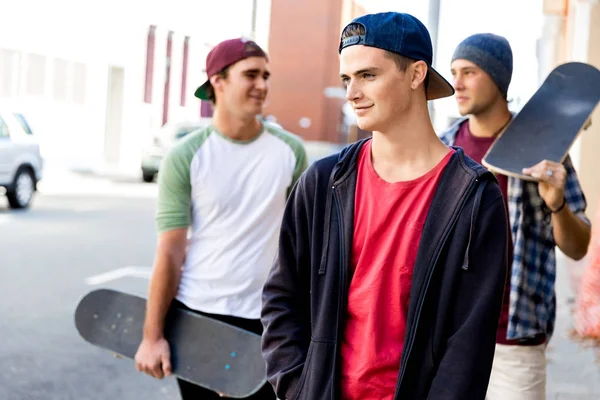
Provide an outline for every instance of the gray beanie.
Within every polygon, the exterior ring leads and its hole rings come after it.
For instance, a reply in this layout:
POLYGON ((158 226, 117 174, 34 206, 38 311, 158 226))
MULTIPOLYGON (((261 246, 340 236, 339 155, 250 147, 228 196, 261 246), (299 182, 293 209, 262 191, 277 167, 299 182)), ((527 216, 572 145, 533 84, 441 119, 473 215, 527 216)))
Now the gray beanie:
POLYGON ((509 42, 504 37, 489 33, 483 33, 470 36, 461 42, 456 49, 452 57, 452 61, 459 59, 464 59, 473 62, 488 74, 496 84, 506 99, 508 90, 512 75, 513 63, 512 51, 509 42))

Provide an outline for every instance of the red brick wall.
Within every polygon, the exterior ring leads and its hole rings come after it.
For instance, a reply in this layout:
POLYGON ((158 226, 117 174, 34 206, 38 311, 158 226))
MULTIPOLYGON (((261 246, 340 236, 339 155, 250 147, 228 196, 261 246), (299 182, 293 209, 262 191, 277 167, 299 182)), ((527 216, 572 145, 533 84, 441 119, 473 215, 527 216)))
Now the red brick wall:
POLYGON ((324 97, 324 88, 331 86, 340 86, 339 71, 338 44, 342 20, 342 7, 345 0, 272 0, 269 44, 270 64, 272 71, 271 89, 265 115, 273 115, 284 128, 302 136, 305 140, 319 140, 339 143, 339 126, 341 119, 342 100, 324 97), (301 118, 309 118, 311 122, 310 127, 302 128, 299 122, 301 118))

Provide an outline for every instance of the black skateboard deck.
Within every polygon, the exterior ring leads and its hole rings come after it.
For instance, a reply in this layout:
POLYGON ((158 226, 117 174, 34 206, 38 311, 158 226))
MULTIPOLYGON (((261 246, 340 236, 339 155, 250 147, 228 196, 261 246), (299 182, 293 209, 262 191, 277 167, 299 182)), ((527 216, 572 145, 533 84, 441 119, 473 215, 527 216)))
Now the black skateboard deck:
POLYGON ((590 117, 600 99, 600 71, 591 65, 578 62, 569 62, 559 66, 552 71, 537 91, 499 136, 482 160, 482 164, 493 172, 530 181, 537 181, 537 179, 523 174, 521 169, 533 166, 544 160, 548 160, 561 163, 565 160, 572 145, 582 130, 587 129, 590 117))
MULTIPOLYGON (((232 398, 247 397, 257 392, 266 382, 266 368, 261 352, 260 335, 255 334, 216 320, 196 314, 182 308, 172 307, 169 311, 166 322, 165 337, 170 345, 173 374, 177 377, 232 398)), ((146 299, 110 289, 99 289, 89 293, 80 300, 75 311, 75 325, 81 337, 91 344, 133 360, 141 341, 146 307, 146 299)))

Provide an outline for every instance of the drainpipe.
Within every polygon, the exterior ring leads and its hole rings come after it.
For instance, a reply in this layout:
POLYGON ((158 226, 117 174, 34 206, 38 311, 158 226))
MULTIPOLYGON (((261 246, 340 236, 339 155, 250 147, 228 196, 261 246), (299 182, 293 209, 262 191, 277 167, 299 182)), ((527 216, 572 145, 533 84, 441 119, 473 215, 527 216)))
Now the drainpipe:
MULTIPOLYGON (((438 54, 437 48, 440 13, 440 0, 429 0, 428 19, 428 30, 429 30, 432 42, 434 65, 438 54)), ((428 105, 431 121, 435 123, 435 108, 433 102, 429 101, 428 105)), ((432 65, 434 67, 436 66, 432 65)))
POLYGON ((256 30, 257 10, 257 0, 252 0, 251 27, 251 38, 256 41, 256 30))

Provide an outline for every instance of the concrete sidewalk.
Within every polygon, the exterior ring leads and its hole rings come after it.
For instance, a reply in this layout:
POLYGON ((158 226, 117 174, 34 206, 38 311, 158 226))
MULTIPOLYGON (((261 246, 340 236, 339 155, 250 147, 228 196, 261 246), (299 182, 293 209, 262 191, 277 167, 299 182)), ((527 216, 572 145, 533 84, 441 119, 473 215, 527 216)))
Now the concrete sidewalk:
POLYGON ((75 196, 88 195, 108 196, 132 194, 138 197, 156 197, 158 189, 156 183, 148 183, 142 182, 141 175, 132 173, 113 170, 91 171, 78 170, 70 168, 57 164, 50 164, 44 167, 44 173, 42 179, 38 185, 38 189, 41 194, 50 195, 71 195, 75 196))
POLYGON ((547 400, 589 400, 600 399, 600 362, 598 358, 598 350, 590 348, 585 345, 570 338, 570 332, 573 326, 571 311, 575 300, 575 291, 578 286, 577 278, 585 260, 579 263, 568 261, 562 254, 557 254, 558 259, 556 288, 557 298, 557 319, 555 333, 549 345, 547 354, 548 358, 547 400))

